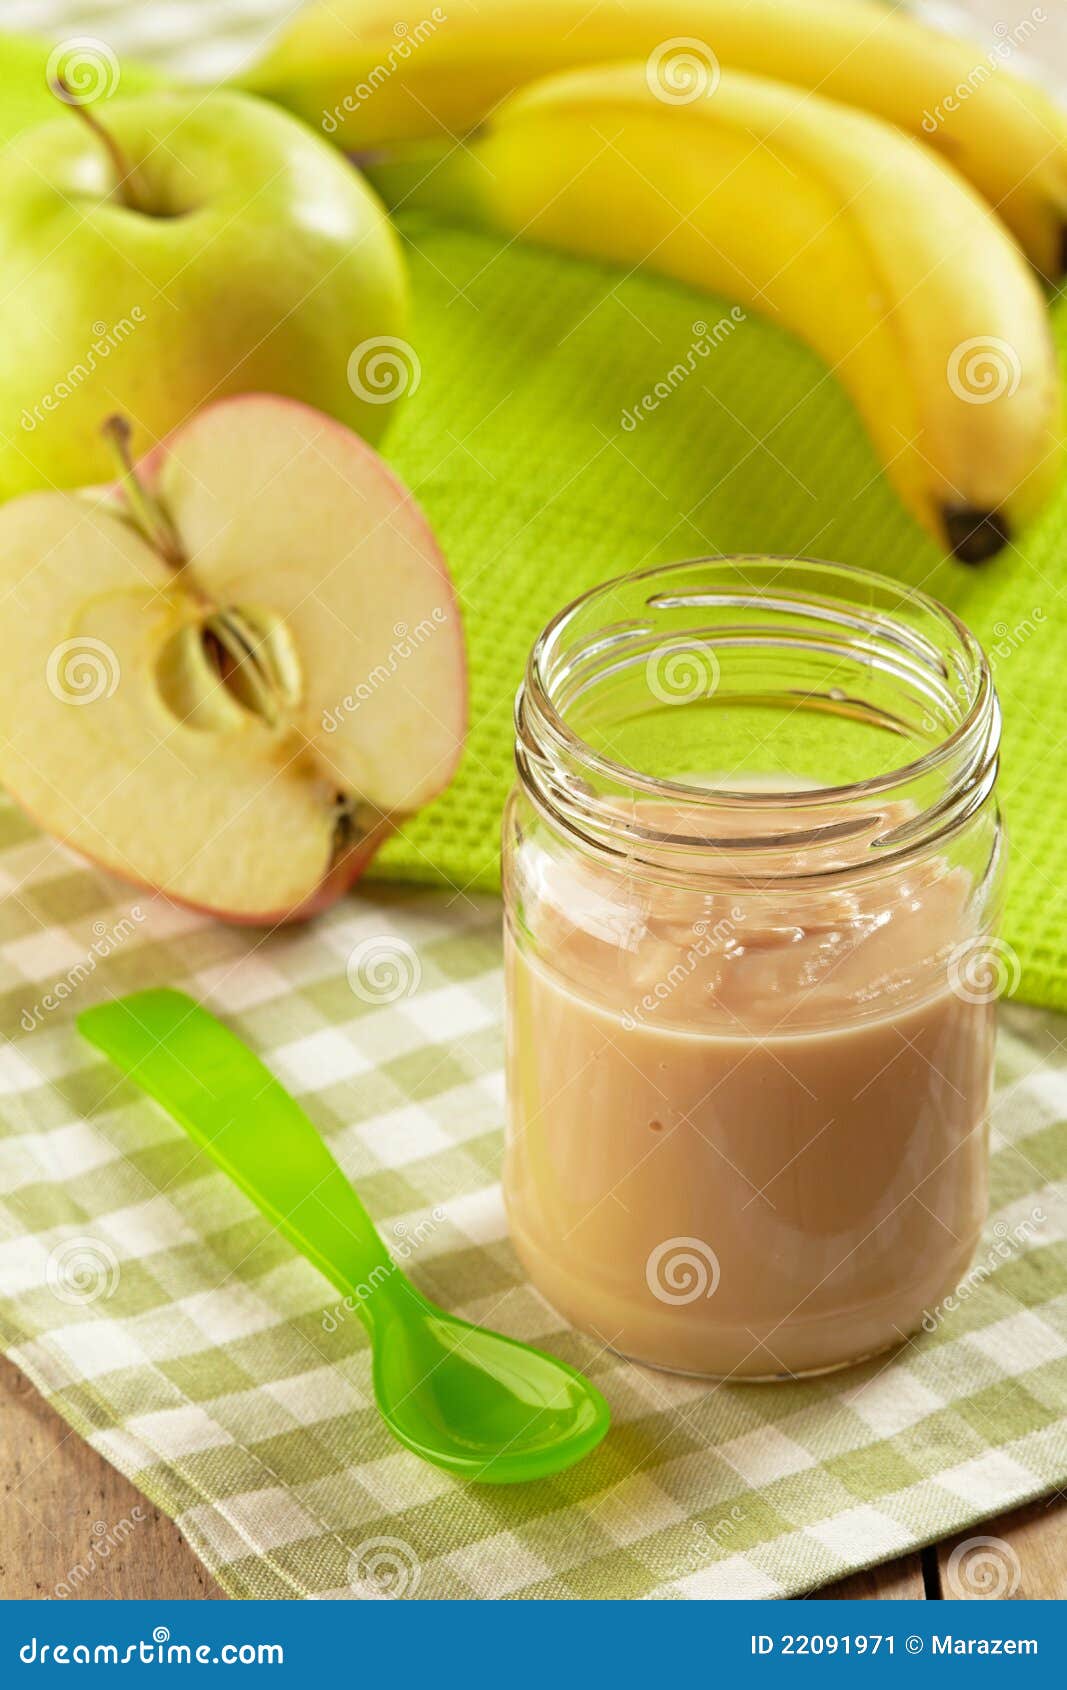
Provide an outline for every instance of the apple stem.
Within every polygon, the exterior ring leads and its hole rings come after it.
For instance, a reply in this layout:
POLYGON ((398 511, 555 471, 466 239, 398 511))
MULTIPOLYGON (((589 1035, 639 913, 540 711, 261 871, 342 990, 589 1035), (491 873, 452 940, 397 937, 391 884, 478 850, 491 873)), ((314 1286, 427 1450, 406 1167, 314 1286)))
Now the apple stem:
POLYGON ((172 568, 181 569, 186 561, 179 538, 165 510, 144 485, 133 462, 130 450, 131 426, 125 418, 117 414, 107 419, 102 427, 101 432, 119 466, 119 480, 124 492, 131 516, 144 537, 172 568))
POLYGON ((80 101, 63 76, 55 75, 50 80, 51 92, 80 117, 98 142, 102 144, 107 153, 115 172, 118 197, 126 209, 143 212, 146 208, 139 189, 136 172, 113 136, 84 102, 80 101))

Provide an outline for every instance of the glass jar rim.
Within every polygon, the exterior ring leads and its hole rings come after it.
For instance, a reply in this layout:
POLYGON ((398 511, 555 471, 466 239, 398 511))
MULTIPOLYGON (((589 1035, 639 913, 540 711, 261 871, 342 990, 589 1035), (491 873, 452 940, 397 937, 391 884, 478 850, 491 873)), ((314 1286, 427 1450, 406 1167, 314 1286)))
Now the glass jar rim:
MULTIPOLYGON (((904 783, 929 776, 957 761, 960 770, 953 787, 972 789, 984 775, 987 790, 995 777, 1000 725, 999 708, 989 663, 979 642, 959 616, 935 597, 883 574, 859 566, 794 555, 747 553, 711 555, 654 566, 624 574, 586 590, 553 616, 534 643, 514 706, 520 777, 529 780, 529 762, 524 770, 523 746, 603 778, 645 796, 676 801, 695 811, 702 809, 758 815, 760 811, 819 810, 887 794, 904 783), (860 611, 862 590, 892 597, 899 612, 907 606, 933 621, 965 663, 971 685, 959 720, 921 755, 875 775, 850 783, 743 788, 694 783, 645 772, 596 749, 573 728, 554 695, 551 668, 569 628, 599 600, 607 604, 620 588, 683 581, 688 573, 744 569, 776 571, 774 579, 794 565, 827 582, 826 596, 794 594, 792 607, 802 608, 837 603, 845 621, 849 609, 860 611), (853 601, 832 593, 832 582, 854 582, 858 595, 853 601)), ((917 637, 890 614, 877 612, 882 631, 915 650, 917 637)), ((776 596, 757 585, 747 587, 740 598, 781 608, 788 581, 776 596)), ((676 605, 702 602, 698 587, 687 596, 680 586, 669 600, 676 605)), ((598 806, 588 797, 583 807, 587 821, 598 806)), ((600 804, 601 820, 608 824, 611 819, 607 804, 600 804)), ((653 838, 656 830, 640 829, 644 837, 653 838)), ((688 842, 696 850, 702 842, 695 838, 688 842)))

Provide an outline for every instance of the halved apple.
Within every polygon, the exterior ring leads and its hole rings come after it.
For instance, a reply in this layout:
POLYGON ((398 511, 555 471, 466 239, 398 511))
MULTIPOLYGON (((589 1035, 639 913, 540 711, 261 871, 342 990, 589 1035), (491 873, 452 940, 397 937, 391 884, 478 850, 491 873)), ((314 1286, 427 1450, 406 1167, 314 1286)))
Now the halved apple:
POLYGON ((456 768, 465 729, 465 663, 460 620, 448 572, 424 516, 374 450, 336 422, 290 399, 250 394, 203 409, 112 488, 94 494, 32 493, 0 510, 0 780, 42 826, 112 871, 235 921, 270 923, 312 913, 350 886, 394 825, 442 790, 456 768))

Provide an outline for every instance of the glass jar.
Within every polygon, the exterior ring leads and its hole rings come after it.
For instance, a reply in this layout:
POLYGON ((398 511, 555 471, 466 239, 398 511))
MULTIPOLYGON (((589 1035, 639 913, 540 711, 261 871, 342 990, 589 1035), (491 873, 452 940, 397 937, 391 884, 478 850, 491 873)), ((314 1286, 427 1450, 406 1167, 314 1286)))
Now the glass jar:
POLYGON ((991 674, 977 641, 947 608, 880 575, 815 561, 740 557, 689 562, 627 576, 588 593, 558 615, 536 642, 516 705, 518 782, 506 809, 503 858, 508 1009, 508 1121, 504 1183, 512 1239, 531 1280, 566 1318, 632 1359, 693 1374, 744 1379, 791 1377, 833 1369, 893 1346, 915 1330, 966 1272, 985 1216, 995 1001, 1008 952, 995 940, 1005 848, 995 797, 1000 720, 991 674))

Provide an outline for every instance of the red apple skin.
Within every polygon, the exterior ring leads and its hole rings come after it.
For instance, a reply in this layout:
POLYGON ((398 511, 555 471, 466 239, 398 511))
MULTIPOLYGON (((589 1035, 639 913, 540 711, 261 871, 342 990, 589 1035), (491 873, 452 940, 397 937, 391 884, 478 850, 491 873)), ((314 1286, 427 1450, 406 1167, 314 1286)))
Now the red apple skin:
POLYGON ((357 842, 337 860, 309 898, 291 910, 267 913, 262 915, 234 914, 170 897, 168 893, 162 893, 169 901, 202 914, 207 914, 234 926, 273 928, 309 919, 325 911, 349 891, 361 877, 380 848, 395 829, 393 822, 383 820, 374 831, 357 842))
POLYGON ((356 842, 332 864, 327 874, 308 898, 292 909, 261 914, 235 914, 173 897, 167 892, 159 893, 171 902, 199 913, 208 915, 234 926, 272 928, 310 919, 328 909, 351 889, 361 877, 378 851, 395 829, 395 824, 384 817, 374 830, 356 842))
MULTIPOLYGON (((391 818, 382 818, 372 830, 357 841, 333 863, 323 879, 307 899, 290 909, 261 913, 234 913, 184 899, 131 875, 123 873, 66 840, 57 841, 82 860, 113 879, 164 899, 175 906, 222 921, 231 926, 271 929, 312 918, 332 906, 359 880, 381 847, 395 830, 396 824, 391 818)), ((26 816, 46 835, 53 838, 35 814, 20 800, 15 800, 26 816)))
MULTIPOLYGON (((66 846, 101 871, 179 906, 235 926, 271 928, 311 918, 329 908, 358 881, 379 849, 405 817, 384 817, 336 861, 309 897, 293 908, 252 914, 231 912, 187 900, 117 870, 65 841, 66 846)), ((316 420, 325 429, 342 435, 350 450, 360 453, 400 502, 415 507, 415 499, 374 450, 342 424, 299 401, 287 397, 261 394, 232 395, 213 402, 211 409, 239 404, 252 396, 260 406, 267 402, 295 409, 316 420)), ((453 777, 460 760, 469 722, 468 666, 465 645, 461 644, 460 663, 462 719, 454 757, 446 768, 431 798, 445 789, 453 777)), ((138 471, 147 486, 154 492, 162 466, 175 440, 189 423, 184 424, 152 449, 139 462, 138 471)), ((458 623, 462 623, 453 583, 441 553, 435 550, 433 561, 441 579, 446 599, 458 623)), ((105 502, 125 505, 125 496, 120 483, 88 490, 105 502)), ((24 804, 20 806, 44 832, 48 831, 24 804)))

